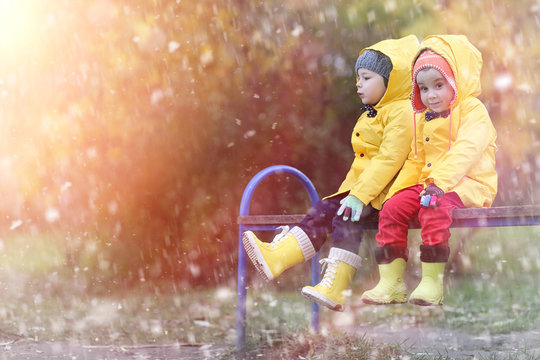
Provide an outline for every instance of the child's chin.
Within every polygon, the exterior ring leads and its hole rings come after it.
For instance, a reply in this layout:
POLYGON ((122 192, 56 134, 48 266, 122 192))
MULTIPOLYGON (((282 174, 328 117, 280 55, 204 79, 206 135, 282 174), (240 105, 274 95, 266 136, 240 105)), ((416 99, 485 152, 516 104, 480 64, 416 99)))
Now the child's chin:
POLYGON ((434 107, 429 109, 431 110, 429 111, 440 113, 446 110, 445 108, 438 107, 434 107))

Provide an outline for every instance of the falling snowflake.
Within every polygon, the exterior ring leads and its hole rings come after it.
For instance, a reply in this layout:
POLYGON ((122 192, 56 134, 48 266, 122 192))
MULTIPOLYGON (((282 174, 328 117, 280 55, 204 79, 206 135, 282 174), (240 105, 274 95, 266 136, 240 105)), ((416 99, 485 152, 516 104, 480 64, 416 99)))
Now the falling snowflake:
POLYGON ((248 131, 244 134, 244 138, 246 139, 252 137, 256 134, 256 131, 254 130, 250 130, 248 131))
POLYGON ((502 73, 497 76, 494 80, 494 86, 500 91, 504 91, 508 89, 512 85, 513 81, 512 77, 510 74, 506 73, 502 73))
POLYGON ((304 29, 301 25, 297 24, 296 24, 293 30, 291 31, 291 35, 295 37, 297 37, 301 35, 304 31, 304 29))
POLYGON ((54 208, 48 208, 45 213, 45 218, 47 222, 52 223, 53 223, 59 220, 60 218, 60 213, 58 209, 54 208))
POLYGON ((170 41, 168 44, 168 51, 171 53, 175 52, 180 46, 180 44, 178 42, 174 41, 170 41))
POLYGON ((15 220, 11 222, 10 230, 14 230, 15 229, 22 225, 22 220, 15 220))

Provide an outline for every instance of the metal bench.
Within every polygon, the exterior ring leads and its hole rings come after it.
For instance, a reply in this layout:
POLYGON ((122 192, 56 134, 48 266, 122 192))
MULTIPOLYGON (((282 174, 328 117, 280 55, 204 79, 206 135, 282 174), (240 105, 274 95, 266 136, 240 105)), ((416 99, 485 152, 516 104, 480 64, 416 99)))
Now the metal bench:
MULTIPOLYGON (((289 174, 299 179, 308 192, 312 204, 318 201, 318 196, 311 182, 303 173, 292 167, 281 165, 277 165, 265 169, 255 175, 249 183, 244 192, 237 221, 239 228, 238 288, 237 313, 237 350, 241 350, 245 344, 246 307, 247 283, 247 258, 242 242, 242 232, 249 230, 275 231, 278 225, 294 225, 300 222, 304 216, 303 214, 289 215, 249 215, 249 206, 254 190, 263 179, 272 174, 289 174)), ((490 227, 521 226, 527 226, 540 225, 540 205, 524 205, 522 206, 508 206, 485 208, 474 208, 458 209, 453 212, 453 219, 452 228, 490 227)), ((317 284, 320 280, 319 253, 312 259, 311 267, 312 285, 317 284)), ((319 331, 320 314, 318 305, 312 302, 311 325, 315 331, 319 331)), ((378 225, 376 221, 364 225, 365 230, 376 230, 378 225)), ((420 226, 414 221, 410 224, 410 229, 416 229, 420 226)))

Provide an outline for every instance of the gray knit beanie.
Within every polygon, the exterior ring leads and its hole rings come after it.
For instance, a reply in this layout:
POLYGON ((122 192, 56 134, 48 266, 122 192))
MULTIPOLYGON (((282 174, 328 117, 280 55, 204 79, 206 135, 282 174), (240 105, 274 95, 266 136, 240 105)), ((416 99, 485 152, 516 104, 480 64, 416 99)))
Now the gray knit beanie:
POLYGON ((364 68, 374 72, 380 75, 388 81, 391 70, 392 71, 393 67, 392 63, 389 57, 381 52, 374 50, 366 50, 359 56, 356 62, 355 69, 355 76, 358 76, 358 68, 364 68))

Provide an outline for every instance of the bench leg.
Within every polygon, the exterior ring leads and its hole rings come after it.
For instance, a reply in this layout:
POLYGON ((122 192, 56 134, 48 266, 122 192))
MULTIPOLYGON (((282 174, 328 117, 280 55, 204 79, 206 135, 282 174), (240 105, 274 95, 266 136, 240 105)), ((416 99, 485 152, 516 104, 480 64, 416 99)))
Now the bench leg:
MULTIPOLYGON (((320 257, 320 252, 317 252, 315 256, 311 259, 311 278, 312 286, 317 285, 320 281, 320 265, 319 261, 320 257)), ((313 302, 311 304, 311 327, 314 332, 318 333, 320 330, 320 307, 317 303, 313 302)))
POLYGON ((236 324, 237 335, 236 348, 238 352, 243 349, 245 345, 246 325, 246 304, 247 282, 247 256, 242 243, 242 235, 243 231, 240 231, 238 247, 238 269, 237 292, 237 326, 236 324))

